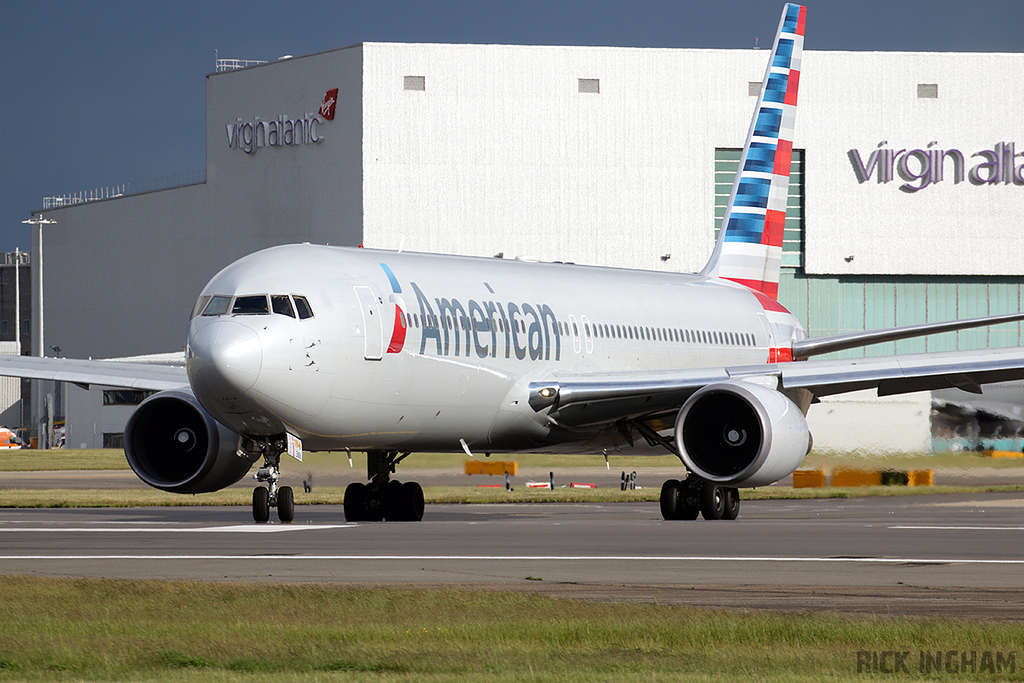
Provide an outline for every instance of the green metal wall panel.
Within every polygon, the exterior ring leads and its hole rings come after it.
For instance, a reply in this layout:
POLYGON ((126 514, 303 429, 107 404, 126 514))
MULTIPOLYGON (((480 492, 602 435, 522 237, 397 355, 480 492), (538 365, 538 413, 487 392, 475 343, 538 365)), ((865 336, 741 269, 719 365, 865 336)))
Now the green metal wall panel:
MULTIPOLYGON (((809 336, 815 336, 1016 312, 1021 311, 1023 277, 943 276, 807 275, 802 270, 805 232, 804 199, 805 150, 793 150, 784 237, 779 299, 803 324, 809 336)), ((1017 323, 875 345, 833 354, 829 357, 841 358, 1014 346, 1021 345, 1024 324, 1017 323)), ((717 237, 738 167, 741 149, 715 149, 715 233, 717 237)))
MULTIPOLYGON (((882 276, 835 276, 807 275, 800 269, 783 269, 779 299, 803 324, 809 336, 819 336, 865 329, 872 329, 1016 312, 1020 310, 1024 277, 882 276)), ((842 358, 931 351, 946 351, 1015 346, 1022 344, 1022 324, 1016 323, 877 345, 833 354, 829 357, 842 358)))

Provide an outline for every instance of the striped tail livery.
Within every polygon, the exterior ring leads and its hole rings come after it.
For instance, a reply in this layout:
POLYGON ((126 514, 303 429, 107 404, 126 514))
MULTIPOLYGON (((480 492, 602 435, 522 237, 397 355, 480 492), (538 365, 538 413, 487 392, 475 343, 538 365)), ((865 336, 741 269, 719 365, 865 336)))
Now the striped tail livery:
POLYGON ((795 4, 787 4, 782 16, 742 154, 728 205, 722 220, 722 228, 711 258, 701 275, 731 280, 772 298, 777 298, 789 180, 806 8, 795 4))

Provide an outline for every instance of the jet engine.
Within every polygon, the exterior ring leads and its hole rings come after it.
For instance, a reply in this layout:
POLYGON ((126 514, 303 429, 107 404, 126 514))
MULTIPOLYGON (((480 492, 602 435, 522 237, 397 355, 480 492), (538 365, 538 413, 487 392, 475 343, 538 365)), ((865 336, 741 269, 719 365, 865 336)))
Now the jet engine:
POLYGON ((216 491, 239 481, 252 466, 254 460, 237 456, 238 435, 220 424, 204 410, 189 390, 170 390, 158 393, 145 400, 132 415, 125 428, 124 447, 128 463, 138 476, 148 485, 170 492, 188 494, 216 491))
POLYGON ((706 386, 691 396, 677 415, 675 435, 677 447, 687 467, 701 478, 720 485, 732 487, 751 487, 768 485, 792 473, 810 450, 812 441, 804 416, 798 406, 780 392, 747 382, 724 382, 706 386))

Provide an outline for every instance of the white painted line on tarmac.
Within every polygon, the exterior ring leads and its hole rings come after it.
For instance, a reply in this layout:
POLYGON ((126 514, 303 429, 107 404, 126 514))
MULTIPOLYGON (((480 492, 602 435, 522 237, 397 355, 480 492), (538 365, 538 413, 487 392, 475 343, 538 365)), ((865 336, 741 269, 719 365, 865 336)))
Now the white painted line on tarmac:
POLYGON ((1 555, 0 561, 39 560, 179 560, 187 561, 224 560, 260 561, 265 560, 318 561, 539 561, 577 562, 628 561, 663 562, 754 562, 777 563, 819 563, 964 565, 969 564, 996 565, 1024 565, 1024 559, 945 558, 845 557, 742 557, 714 556, 576 556, 508 555, 297 555, 287 554, 206 555, 131 555, 120 554, 116 555, 1 555))
POLYGON ((0 526, 0 533, 20 532, 41 533, 268 533, 346 528, 355 528, 356 525, 339 524, 331 525, 296 524, 255 524, 208 527, 22 527, 10 528, 0 526))
POLYGON ((1004 530, 1015 531, 1024 531, 1024 527, 988 526, 937 526, 915 525, 900 525, 896 526, 889 526, 888 529, 909 530, 962 530, 969 531, 973 530, 992 531, 1000 531, 1004 530))

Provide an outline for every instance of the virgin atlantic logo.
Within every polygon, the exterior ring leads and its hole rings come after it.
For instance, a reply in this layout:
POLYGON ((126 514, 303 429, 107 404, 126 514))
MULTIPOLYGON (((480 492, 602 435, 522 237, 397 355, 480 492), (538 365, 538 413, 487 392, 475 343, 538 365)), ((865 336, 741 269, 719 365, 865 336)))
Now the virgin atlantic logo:
POLYGON ((337 103, 338 88, 334 88, 326 92, 319 110, 318 114, 326 120, 333 120, 335 116, 336 105, 337 103))

